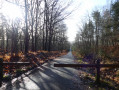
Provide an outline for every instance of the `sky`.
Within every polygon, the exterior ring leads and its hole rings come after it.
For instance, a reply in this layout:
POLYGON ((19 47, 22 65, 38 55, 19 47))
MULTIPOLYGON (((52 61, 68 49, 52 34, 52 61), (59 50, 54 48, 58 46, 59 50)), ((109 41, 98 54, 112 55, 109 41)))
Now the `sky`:
POLYGON ((88 15, 90 15, 92 11, 93 12, 95 10, 99 10, 105 6, 112 1, 110 0, 73 0, 72 7, 71 5, 72 9, 76 7, 78 8, 75 10, 74 11, 65 21, 66 24, 68 29, 67 33, 68 39, 70 42, 74 41, 75 39, 76 34, 79 30, 79 28, 82 24, 84 21, 85 23, 88 18, 88 15))
MULTIPOLYGON (((67 31, 67 36, 69 41, 72 42, 75 40, 76 33, 79 31, 79 27, 81 27, 82 23, 86 22, 87 18, 88 20, 88 15, 90 15, 92 11, 97 10, 102 10, 101 8, 106 5, 110 3, 112 1, 110 0, 72 0, 71 6, 66 10, 69 12, 73 10, 74 10, 70 16, 69 15, 65 21, 64 19, 64 21, 66 25, 68 30, 67 31)), ((19 8, 14 6, 11 6, 7 3, 3 3, 6 5, 3 5, 5 8, 1 11, 0 9, 0 13, 1 12, 3 11, 4 13, 8 14, 9 17, 13 19, 15 18, 13 17, 22 17, 21 13, 19 12, 20 10, 19 8), (8 7, 5 6, 10 6, 8 7)), ((2 2, 6 1, 4 0, 0 0, 0 5, 1 3, 2 2)), ((67 2, 71 0, 66 0, 67 2)))

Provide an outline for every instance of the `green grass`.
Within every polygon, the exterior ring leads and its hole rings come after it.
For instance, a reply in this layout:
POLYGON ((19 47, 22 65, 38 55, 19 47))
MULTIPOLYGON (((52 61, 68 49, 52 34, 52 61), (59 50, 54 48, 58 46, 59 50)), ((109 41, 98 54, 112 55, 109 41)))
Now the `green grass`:
POLYGON ((10 81, 11 80, 11 76, 9 75, 3 75, 3 81, 6 82, 10 81))
POLYGON ((14 72, 16 72, 16 76, 20 76, 23 72, 24 74, 24 70, 20 69, 18 69, 14 72))
POLYGON ((82 61, 82 59, 76 61, 79 63, 82 64, 89 64, 86 62, 82 61))

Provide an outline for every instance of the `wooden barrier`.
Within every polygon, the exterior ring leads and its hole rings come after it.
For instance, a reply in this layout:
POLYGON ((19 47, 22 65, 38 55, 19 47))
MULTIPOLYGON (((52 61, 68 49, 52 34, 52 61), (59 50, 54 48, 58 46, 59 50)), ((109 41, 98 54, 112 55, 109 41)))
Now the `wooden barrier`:
POLYGON ((0 88, 2 86, 3 74, 3 66, 8 65, 14 65, 21 66, 26 65, 30 65, 30 62, 3 62, 3 60, 4 59, 0 58, 0 88))
POLYGON ((0 88, 2 86, 3 74, 3 59, 0 58, 0 88))
POLYGON ((97 69, 97 71, 96 76, 97 74, 96 79, 96 83, 99 84, 100 84, 100 68, 108 67, 111 68, 119 68, 119 64, 100 64, 100 59, 99 61, 98 59, 96 64, 54 64, 54 67, 81 67, 85 68, 89 67, 93 67, 97 69))

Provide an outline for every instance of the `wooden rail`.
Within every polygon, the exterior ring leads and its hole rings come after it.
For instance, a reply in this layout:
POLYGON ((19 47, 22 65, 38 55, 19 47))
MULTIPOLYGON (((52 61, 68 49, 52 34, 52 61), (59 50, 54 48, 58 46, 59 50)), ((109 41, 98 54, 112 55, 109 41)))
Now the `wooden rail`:
POLYGON ((4 59, 0 58, 0 88, 2 86, 3 74, 3 66, 8 65, 14 65, 21 66, 26 65, 24 66, 29 65, 30 65, 30 62, 3 62, 3 60, 4 59))
POLYGON ((23 65, 29 65, 31 63, 27 62, 3 62, 3 65, 20 65, 18 66, 23 65))
MULTIPOLYGON (((97 67, 97 64, 54 64, 54 67, 81 67, 85 68, 90 67, 97 67)), ((119 64, 100 64, 100 68, 106 67, 113 68, 118 68, 119 66, 119 64)))
POLYGON ((97 71, 96 75, 97 75, 96 79, 96 83, 99 84, 100 84, 100 68, 108 67, 109 68, 119 68, 119 64, 100 64, 100 59, 99 61, 98 59, 96 64, 54 64, 54 67, 81 67, 85 68, 89 67, 93 67, 97 69, 97 71))

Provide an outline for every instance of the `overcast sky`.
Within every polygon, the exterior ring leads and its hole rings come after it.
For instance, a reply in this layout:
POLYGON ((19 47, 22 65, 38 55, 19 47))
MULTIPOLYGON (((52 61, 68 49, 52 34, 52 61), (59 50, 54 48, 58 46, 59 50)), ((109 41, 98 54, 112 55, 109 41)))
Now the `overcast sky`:
POLYGON ((67 19, 66 18, 65 22, 68 28, 67 35, 69 37, 69 41, 74 41, 75 39, 76 34, 79 29, 77 28, 83 23, 81 22, 85 22, 88 17, 88 14, 91 14, 92 11, 97 10, 103 10, 101 9, 112 1, 110 0, 73 0, 73 3, 71 7, 74 8, 77 6, 78 6, 77 10, 75 10, 71 16, 67 19))

